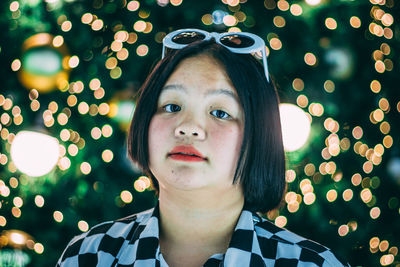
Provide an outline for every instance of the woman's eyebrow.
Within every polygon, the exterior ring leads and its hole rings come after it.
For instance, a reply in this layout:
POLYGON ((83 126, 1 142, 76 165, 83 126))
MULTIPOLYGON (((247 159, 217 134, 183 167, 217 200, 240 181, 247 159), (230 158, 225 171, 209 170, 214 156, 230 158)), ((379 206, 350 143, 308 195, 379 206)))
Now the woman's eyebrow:
MULTIPOLYGON (((224 95, 228 96, 232 98, 236 101, 238 101, 238 99, 236 95, 232 90, 224 89, 211 89, 207 91, 206 90, 205 95, 206 97, 214 95, 224 95)), ((164 92, 168 90, 174 90, 181 91, 187 94, 187 90, 184 86, 177 84, 170 84, 172 85, 167 85, 163 87, 162 91, 164 92)))

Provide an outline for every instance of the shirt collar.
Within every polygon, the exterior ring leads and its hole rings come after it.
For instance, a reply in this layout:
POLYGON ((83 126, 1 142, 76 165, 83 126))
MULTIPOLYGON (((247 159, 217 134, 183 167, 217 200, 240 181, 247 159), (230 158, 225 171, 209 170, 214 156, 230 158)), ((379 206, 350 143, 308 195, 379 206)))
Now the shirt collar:
MULTIPOLYGON (((252 212, 246 209, 243 209, 240 215, 228 248, 224 255, 219 254, 215 254, 210 258, 219 259, 223 258, 223 266, 236 266, 240 262, 239 266, 250 266, 250 263, 255 260, 262 260, 262 255, 256 232, 254 227, 256 223, 262 221, 261 217, 254 212, 252 212)), ((139 223, 144 226, 139 235, 134 235, 136 240, 131 240, 132 243, 138 240, 149 239, 157 239, 158 245, 151 248, 151 252, 147 250, 146 254, 150 254, 160 261, 161 266, 168 266, 162 257, 159 244, 159 222, 160 214, 158 201, 150 216, 149 216, 139 223)))

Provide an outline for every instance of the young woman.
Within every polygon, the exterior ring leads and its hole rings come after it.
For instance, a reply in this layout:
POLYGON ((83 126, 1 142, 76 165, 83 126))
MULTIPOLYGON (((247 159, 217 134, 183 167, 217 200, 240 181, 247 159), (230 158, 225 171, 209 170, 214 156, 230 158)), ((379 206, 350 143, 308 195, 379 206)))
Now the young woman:
POLYGON ((266 212, 274 208, 281 202, 285 189, 285 160, 279 114, 279 100, 268 73, 264 42, 260 37, 247 33, 210 33, 194 29, 186 29, 173 32, 166 36, 163 42, 163 57, 151 73, 141 89, 128 139, 130 156, 152 180, 158 196, 158 202, 155 208, 120 220, 102 223, 72 240, 58 262, 57 266, 169 266, 173 267, 216 266, 344 266, 328 248, 281 228, 260 217, 256 212, 266 212), (259 53, 263 59, 262 65, 254 58, 253 53, 259 53))

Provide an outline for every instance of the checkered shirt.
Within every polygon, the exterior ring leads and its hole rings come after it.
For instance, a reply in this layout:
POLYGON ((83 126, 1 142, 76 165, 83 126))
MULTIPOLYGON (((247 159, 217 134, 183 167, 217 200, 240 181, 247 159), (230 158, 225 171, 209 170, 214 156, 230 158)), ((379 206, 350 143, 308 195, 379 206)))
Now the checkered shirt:
MULTIPOLYGON (((63 253, 56 266, 61 267, 91 266, 106 267, 113 266, 151 267, 155 266, 169 267, 160 251, 159 240, 159 210, 158 205, 154 208, 116 221, 105 222, 95 226, 90 230, 72 239, 63 253)), ((204 267, 224 266, 229 267, 244 267, 249 266, 254 267, 285 266, 312 267, 321 266, 326 267, 351 266, 338 260, 331 250, 313 241, 304 238, 284 229, 278 227, 254 213, 244 209, 241 213, 233 234, 228 248, 225 254, 216 254, 212 256, 205 262, 204 267)))

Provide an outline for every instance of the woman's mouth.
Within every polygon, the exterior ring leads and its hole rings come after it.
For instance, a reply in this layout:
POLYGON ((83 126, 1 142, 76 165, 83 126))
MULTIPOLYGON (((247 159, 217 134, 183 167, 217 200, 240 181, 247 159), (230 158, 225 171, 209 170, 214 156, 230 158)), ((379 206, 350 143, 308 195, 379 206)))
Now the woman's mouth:
POLYGON ((172 159, 182 161, 187 161, 196 162, 201 161, 205 161, 207 160, 203 158, 193 154, 177 153, 173 154, 169 154, 169 157, 172 159))
POLYGON ((173 148, 168 155, 171 159, 183 161, 207 161, 207 158, 206 158, 194 147, 190 145, 181 145, 173 148))

